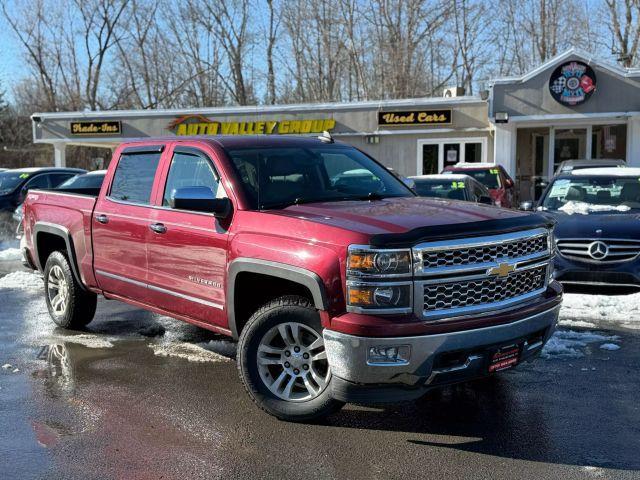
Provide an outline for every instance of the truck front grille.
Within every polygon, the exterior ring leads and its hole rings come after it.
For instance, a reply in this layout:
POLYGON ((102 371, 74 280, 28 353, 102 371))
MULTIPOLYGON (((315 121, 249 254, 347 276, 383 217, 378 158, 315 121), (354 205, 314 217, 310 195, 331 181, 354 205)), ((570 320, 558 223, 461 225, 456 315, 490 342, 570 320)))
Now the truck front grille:
POLYGON ((531 238, 514 240, 502 243, 444 250, 423 251, 422 256, 423 269, 428 269, 462 265, 467 265, 494 262, 502 260, 523 257, 538 253, 546 253, 548 250, 548 243, 547 234, 545 233, 531 238))
POLYGON ((416 313, 428 319, 445 320, 460 316, 476 314, 510 307, 542 293, 546 289, 551 270, 552 254, 548 229, 541 229, 475 238, 468 238, 425 243, 414 247, 415 285, 414 306, 416 313))
POLYGON ((506 301, 545 288, 547 265, 543 265, 521 271, 502 278, 487 278, 475 280, 463 280, 446 283, 424 284, 424 312, 431 312, 440 310, 465 308, 475 306, 489 306, 493 303, 506 301))

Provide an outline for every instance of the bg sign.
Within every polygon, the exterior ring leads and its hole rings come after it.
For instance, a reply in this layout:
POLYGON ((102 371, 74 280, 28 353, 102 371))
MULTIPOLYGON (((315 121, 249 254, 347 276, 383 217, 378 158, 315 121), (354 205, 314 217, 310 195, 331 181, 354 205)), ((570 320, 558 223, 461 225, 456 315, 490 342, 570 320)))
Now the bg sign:
POLYGON ((118 135, 122 133, 121 122, 119 121, 78 121, 70 123, 70 134, 75 135, 99 136, 108 135, 118 135))
POLYGON ((552 97, 558 102, 565 105, 572 106, 578 105, 588 100, 596 89, 596 75, 592 68, 584 63, 576 61, 572 61, 561 65, 556 68, 552 74, 549 81, 549 87, 552 97))
POLYGON ((447 125, 452 123, 452 112, 449 108, 445 110, 408 111, 378 112, 378 125, 386 127, 399 126, 413 126, 436 125, 447 125))

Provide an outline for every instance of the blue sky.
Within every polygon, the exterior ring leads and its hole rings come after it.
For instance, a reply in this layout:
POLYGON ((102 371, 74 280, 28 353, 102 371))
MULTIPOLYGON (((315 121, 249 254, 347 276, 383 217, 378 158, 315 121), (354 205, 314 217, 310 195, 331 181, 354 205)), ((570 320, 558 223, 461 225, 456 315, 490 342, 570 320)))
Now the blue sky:
MULTIPOLYGON (((11 88, 17 80, 25 76, 27 72, 23 59, 22 51, 17 42, 13 33, 2 15, 0 15, 0 79, 3 89, 7 91, 8 99, 12 98, 11 88)), ((13 4, 15 3, 9 3, 9 10, 13 4)))

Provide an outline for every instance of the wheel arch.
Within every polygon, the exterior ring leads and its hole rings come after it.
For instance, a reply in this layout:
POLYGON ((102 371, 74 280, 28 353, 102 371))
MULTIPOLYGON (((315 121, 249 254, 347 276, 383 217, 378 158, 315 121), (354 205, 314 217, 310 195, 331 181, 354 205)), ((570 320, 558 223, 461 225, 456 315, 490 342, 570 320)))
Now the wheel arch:
POLYGON ((47 259, 52 252, 58 250, 59 244, 64 244, 70 266, 75 279, 83 290, 87 290, 81 278, 72 237, 70 232, 65 226, 44 222, 37 222, 33 228, 33 246, 35 254, 33 260, 39 271, 43 272, 47 259), (44 244, 45 239, 57 239, 61 243, 52 242, 48 244, 44 244))
POLYGON ((256 259, 238 258, 231 262, 228 269, 227 282, 227 312, 229 328, 234 338, 238 338, 247 319, 238 308, 238 300, 236 296, 239 290, 239 279, 251 275, 274 278, 273 279, 300 289, 299 291, 308 292, 307 296, 317 310, 327 310, 328 302, 324 283, 318 274, 306 269, 282 263, 256 259))

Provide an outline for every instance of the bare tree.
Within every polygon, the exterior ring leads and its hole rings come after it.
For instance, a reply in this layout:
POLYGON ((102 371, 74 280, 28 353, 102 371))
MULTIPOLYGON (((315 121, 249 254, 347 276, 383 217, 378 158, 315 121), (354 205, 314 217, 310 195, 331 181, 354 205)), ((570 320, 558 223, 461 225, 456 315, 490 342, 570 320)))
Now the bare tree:
POLYGON ((487 39, 482 37, 487 13, 485 3, 470 3, 466 0, 452 0, 453 8, 453 17, 455 28, 455 38, 454 55, 459 59, 458 74, 460 86, 464 87, 467 93, 472 94, 478 71, 485 66, 488 57, 487 44, 487 39))
POLYGON ((276 19, 277 14, 274 8, 273 0, 267 0, 268 9, 269 13, 266 56, 267 68, 267 104, 276 104, 276 89, 274 63, 274 49, 277 39, 278 28, 280 24, 279 17, 276 19))
POLYGON ((609 21, 608 25, 612 35, 612 53, 616 55, 619 62, 625 67, 630 67, 636 64, 640 39, 640 0, 621 0, 620 4, 617 0, 606 0, 606 4, 609 12, 609 21))

